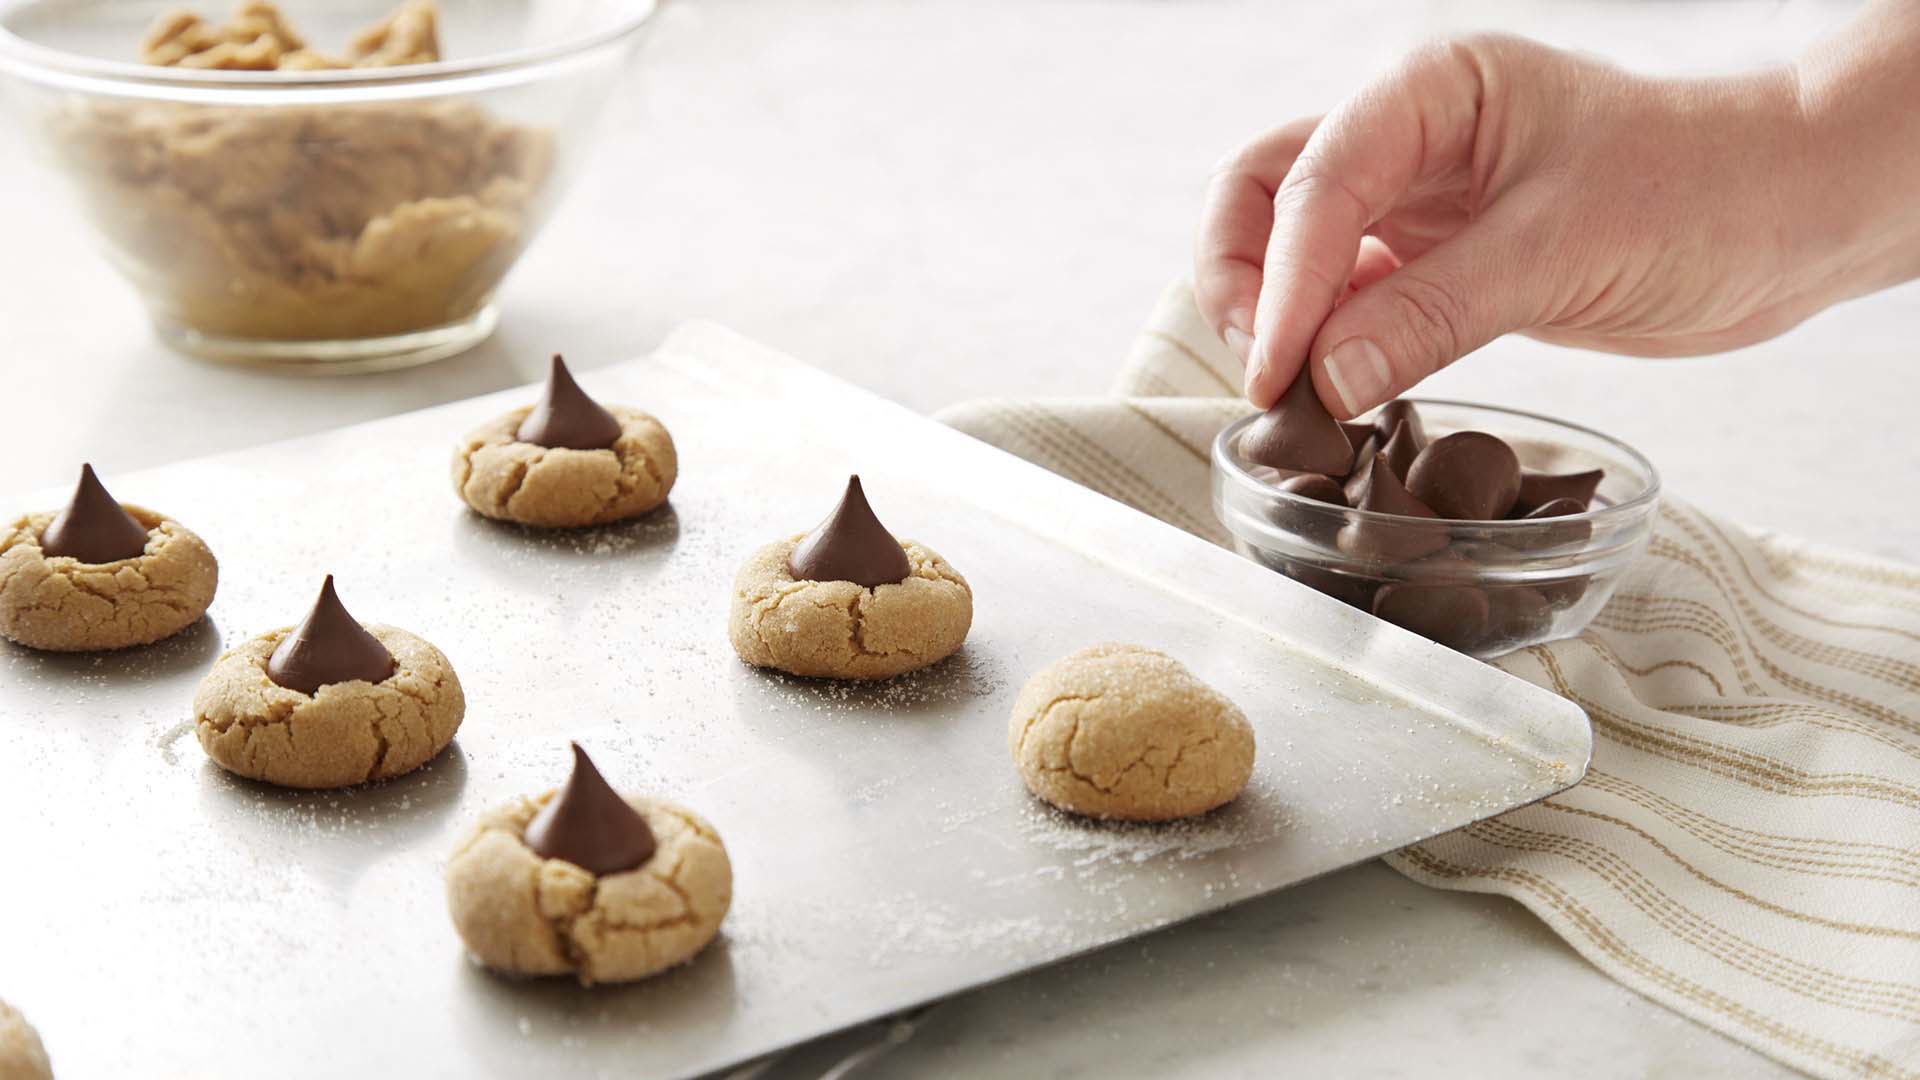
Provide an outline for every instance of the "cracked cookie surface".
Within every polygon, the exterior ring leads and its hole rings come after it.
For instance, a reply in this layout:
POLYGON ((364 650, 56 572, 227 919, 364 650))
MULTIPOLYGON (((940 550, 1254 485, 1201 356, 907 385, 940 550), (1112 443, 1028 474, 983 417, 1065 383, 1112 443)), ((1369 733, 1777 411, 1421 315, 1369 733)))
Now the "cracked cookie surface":
POLYGON ((416 769, 440 753, 452 739, 464 715, 464 691, 447 658, 434 646, 407 631, 373 624, 366 629, 394 656, 395 673, 378 684, 358 680, 327 685, 310 695, 275 684, 266 674, 266 663, 291 626, 258 636, 223 654, 199 686, 194 703, 196 736, 210 758, 227 770, 246 777, 294 788, 336 788, 393 777, 416 769))
POLYGON ((658 844, 652 857, 633 870, 598 876, 565 860, 541 858, 522 839, 527 825, 555 792, 524 798, 489 811, 457 846, 446 867, 448 908, 458 934, 477 961, 499 972, 522 975, 574 975, 584 984, 630 981, 658 973, 692 958, 713 939, 731 903, 732 866, 717 832, 697 814, 662 800, 622 796, 646 821, 658 844))
POLYGON ((18 1011, 13 1009, 5 1001, 0 1001, 0 1076, 10 1080, 51 1080, 52 1075, 49 1057, 37 1033, 18 1011))
POLYGON ((972 624, 972 593, 965 579, 936 553, 912 540, 899 541, 912 569, 905 581, 868 588, 849 581, 820 582, 795 580, 787 564, 800 534, 761 547, 743 565, 734 582, 728 630, 734 649, 746 663, 804 676, 865 680, 886 678, 933 664, 957 651, 972 624))
POLYGON ((1009 729, 1009 747, 1017 769, 1033 794, 1062 809, 1094 817, 1161 822, 1201 814, 1233 800, 1245 787, 1254 765, 1254 732, 1240 709, 1178 662, 1156 651, 1133 645, 1103 644, 1075 652, 1034 674, 1015 701, 1009 729))
POLYGON ((606 407, 620 422, 622 433, 611 448, 588 450, 545 447, 517 440, 515 432, 532 409, 529 405, 509 412, 472 431, 455 450, 451 471, 455 489, 471 508, 489 518, 545 527, 576 527, 609 523, 637 516, 664 504, 677 476, 677 452, 666 428, 653 416, 640 410, 618 406, 606 407))
POLYGON ((0 636, 33 648, 54 651, 108 650, 147 644, 169 637, 200 619, 216 592, 219 568, 212 553, 198 536, 170 518, 131 504, 121 505, 148 533, 146 548, 139 556, 110 563, 88 564, 67 556, 46 556, 39 539, 58 512, 27 514, 0 532, 0 636))

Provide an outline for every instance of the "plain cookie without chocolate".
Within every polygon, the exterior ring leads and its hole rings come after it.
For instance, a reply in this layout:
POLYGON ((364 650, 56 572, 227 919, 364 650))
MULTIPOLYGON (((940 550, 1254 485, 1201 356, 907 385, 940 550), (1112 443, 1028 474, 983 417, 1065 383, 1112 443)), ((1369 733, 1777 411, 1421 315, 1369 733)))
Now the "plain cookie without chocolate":
POLYGON ((1255 744, 1252 728, 1239 708, 1166 654, 1134 645, 1102 644, 1070 654, 1032 676, 1015 701, 1009 729, 1009 749, 1026 786, 1041 799, 1064 810, 1095 817, 1143 821, 1165 821, 1202 814, 1232 800, 1246 787, 1254 764, 1255 744))
POLYGON ((0 1078, 7 1080, 51 1080, 52 1074, 49 1057, 37 1033, 21 1014, 4 1002, 0 1000, 0 1078))

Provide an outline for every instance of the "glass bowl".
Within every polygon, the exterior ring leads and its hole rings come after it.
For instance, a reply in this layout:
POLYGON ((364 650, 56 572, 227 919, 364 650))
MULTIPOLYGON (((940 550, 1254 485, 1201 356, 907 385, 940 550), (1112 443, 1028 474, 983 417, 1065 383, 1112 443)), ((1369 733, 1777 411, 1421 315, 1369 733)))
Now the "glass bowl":
POLYGON ((1240 553, 1306 585, 1457 650, 1483 658, 1580 632, 1610 597, 1626 567, 1647 547, 1660 488, 1659 475, 1646 457, 1624 443, 1584 427, 1515 410, 1453 401, 1412 399, 1430 439, 1461 430, 1486 431, 1509 442, 1525 469, 1561 473, 1603 469, 1605 475, 1588 513, 1555 518, 1488 522, 1440 521, 1343 508, 1281 490, 1237 452, 1239 436, 1255 416, 1239 420, 1219 433, 1212 447, 1212 497, 1214 509, 1240 553), (1350 539, 1365 529, 1368 543, 1341 545, 1343 529, 1350 539), (1365 557, 1348 553, 1351 548, 1376 552, 1365 557))
MULTIPOLYGON (((403 67, 308 71, 215 71, 149 66, 134 62, 148 27, 180 0, 0 0, 0 86, 46 158, 69 184, 112 261, 142 295, 162 340, 185 352, 224 361, 322 371, 387 369, 452 355, 483 341, 498 320, 491 302, 500 283, 547 218, 586 150, 605 102, 654 10, 654 0, 442 0, 439 27, 447 61, 403 67)), ((395 0, 285 1, 284 12, 307 38, 337 44, 389 14, 395 0)), ((197 0, 201 14, 222 19, 227 0, 197 0)))

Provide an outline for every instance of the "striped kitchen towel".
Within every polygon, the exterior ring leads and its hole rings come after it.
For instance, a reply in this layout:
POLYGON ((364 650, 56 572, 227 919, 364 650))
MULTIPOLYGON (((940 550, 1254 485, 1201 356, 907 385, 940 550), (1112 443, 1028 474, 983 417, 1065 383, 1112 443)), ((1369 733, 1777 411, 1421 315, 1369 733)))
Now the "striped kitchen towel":
MULTIPOLYGON (((1503 894, 1522 902, 1600 968, 1643 994, 1780 1060, 1822 1076, 1920 1077, 1920 570, 1752 532, 1666 498, 1647 552, 1585 634, 1505 656, 1497 666, 1577 702, 1591 718, 1596 742, 1588 778, 1570 791, 1391 855, 1389 865, 1434 887, 1503 894)), ((1079 400, 984 400, 949 410, 941 419, 966 432, 1220 544, 1228 540, 1209 509, 1208 445, 1218 429, 1248 410, 1238 396, 1240 367, 1201 319, 1185 284, 1167 292, 1129 357, 1111 397, 1079 400)))

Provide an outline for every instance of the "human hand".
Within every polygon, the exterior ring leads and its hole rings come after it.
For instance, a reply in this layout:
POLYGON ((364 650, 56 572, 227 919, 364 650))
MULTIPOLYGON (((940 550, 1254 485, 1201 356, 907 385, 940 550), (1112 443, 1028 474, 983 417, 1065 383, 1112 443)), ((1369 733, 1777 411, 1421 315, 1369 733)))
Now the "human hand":
POLYGON ((1920 171, 1920 124, 1914 120, 1920 3, 1887 0, 1799 67, 1720 79, 1650 79, 1514 37, 1477 38, 1423 49, 1324 117, 1298 121, 1255 139, 1215 172, 1196 256, 1196 292, 1202 311, 1247 365, 1246 393, 1256 407, 1270 406, 1308 362, 1320 398, 1340 418, 1356 416, 1500 334, 1519 330, 1552 342, 1647 356, 1712 353, 1771 337, 1831 303, 1920 273, 1920 238, 1909 194, 1920 171))

